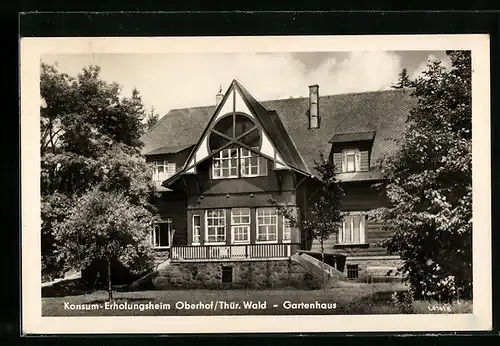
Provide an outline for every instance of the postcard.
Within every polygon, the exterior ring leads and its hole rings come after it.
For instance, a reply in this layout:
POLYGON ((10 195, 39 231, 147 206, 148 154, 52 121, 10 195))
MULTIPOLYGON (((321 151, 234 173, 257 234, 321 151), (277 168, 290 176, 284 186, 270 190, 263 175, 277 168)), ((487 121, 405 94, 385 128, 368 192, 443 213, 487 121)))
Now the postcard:
POLYGON ((392 332, 489 330, 492 326, 489 39, 488 35, 360 35, 340 36, 21 38, 20 48, 22 215, 22 325, 24 334, 127 333, 241 333, 392 332))

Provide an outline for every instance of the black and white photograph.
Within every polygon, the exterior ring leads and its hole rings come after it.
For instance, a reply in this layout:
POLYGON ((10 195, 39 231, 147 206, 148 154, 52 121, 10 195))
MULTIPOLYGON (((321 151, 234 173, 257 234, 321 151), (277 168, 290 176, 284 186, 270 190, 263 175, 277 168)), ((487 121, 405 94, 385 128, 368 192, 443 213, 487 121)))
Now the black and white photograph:
POLYGON ((488 37, 484 35, 385 36, 345 37, 281 37, 143 38, 21 39, 21 129, 23 206, 23 312, 26 331, 47 332, 114 332, 206 333, 217 332, 463 330, 488 328, 491 324, 489 81, 488 37), (127 323, 117 322, 125 315, 127 323))

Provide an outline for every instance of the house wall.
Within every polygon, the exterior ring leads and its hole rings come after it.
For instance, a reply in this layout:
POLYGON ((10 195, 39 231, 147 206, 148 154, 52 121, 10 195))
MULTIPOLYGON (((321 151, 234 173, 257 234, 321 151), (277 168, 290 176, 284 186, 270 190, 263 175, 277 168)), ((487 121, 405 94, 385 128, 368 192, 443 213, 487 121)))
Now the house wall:
POLYGON ((187 217, 186 213, 187 205, 187 200, 184 194, 173 192, 162 192, 159 197, 154 197, 153 204, 158 208, 160 216, 162 220, 172 219, 172 228, 175 232, 173 241, 173 245, 182 245, 187 243, 187 217))
MULTIPOLYGON (((369 245, 366 247, 352 247, 338 246, 338 233, 332 234, 324 243, 324 248, 326 253, 336 253, 343 254, 354 257, 371 256, 383 256, 388 255, 386 248, 378 244, 389 237, 387 233, 381 229, 381 225, 380 221, 367 219, 365 222, 365 242, 369 245)), ((352 182, 342 184, 344 192, 341 202, 341 207, 343 211, 356 211, 365 212, 388 205, 388 201, 383 190, 374 187, 372 182, 352 182)), ((297 203, 303 209, 304 217, 310 217, 308 210, 315 197, 314 192, 319 187, 310 182, 301 187, 297 193, 297 203)), ((302 243, 303 249, 315 251, 320 251, 320 245, 318 240, 306 240, 303 236, 302 243)))
POLYGON ((190 186, 190 194, 196 194, 211 195, 231 193, 271 192, 288 191, 294 190, 293 179, 293 172, 281 171, 277 172, 273 170, 273 162, 267 159, 267 175, 257 177, 222 179, 211 179, 211 159, 198 165, 198 173, 196 177, 196 186, 190 186))
POLYGON ((308 271, 298 264, 287 259, 285 260, 255 261, 241 262, 216 262, 194 263, 172 263, 167 267, 159 271, 158 276, 152 281, 156 289, 257 289, 280 288, 316 288, 321 285, 320 279, 312 275, 308 271), (222 283, 222 268, 225 266, 232 267, 233 274, 231 283, 222 283))
POLYGON ((158 160, 166 160, 170 162, 175 162, 176 168, 176 172, 180 171, 189 155, 191 148, 187 148, 187 149, 181 151, 177 153, 166 154, 152 155, 147 156, 146 159, 147 162, 152 162, 158 160))

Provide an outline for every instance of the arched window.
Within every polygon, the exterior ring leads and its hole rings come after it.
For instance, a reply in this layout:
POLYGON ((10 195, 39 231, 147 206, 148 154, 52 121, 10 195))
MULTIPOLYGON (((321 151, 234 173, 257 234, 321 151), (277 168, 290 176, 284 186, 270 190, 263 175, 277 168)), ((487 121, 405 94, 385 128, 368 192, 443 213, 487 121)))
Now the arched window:
POLYGON ((360 153, 358 149, 346 149, 342 151, 342 172, 355 172, 360 170, 360 153))
MULTIPOLYGON (((248 117, 242 114, 235 114, 234 116, 230 115, 223 118, 218 121, 212 129, 232 139, 237 139, 248 131, 255 127, 255 123, 248 117)), ((258 130, 254 130, 238 140, 240 142, 252 147, 260 148, 261 140, 260 132, 258 130)), ((221 136, 216 133, 212 132, 209 141, 209 147, 210 151, 215 151, 229 142, 227 138, 221 136)))
POLYGON ((218 152, 213 156, 212 165, 212 178, 217 179, 260 176, 267 175, 267 160, 247 148, 237 145, 240 143, 256 150, 260 150, 261 144, 261 134, 252 119, 242 114, 235 113, 227 116, 219 120, 214 126, 209 138, 209 150, 212 152, 218 152), (234 139, 234 144, 221 150, 221 148, 227 144, 234 139))

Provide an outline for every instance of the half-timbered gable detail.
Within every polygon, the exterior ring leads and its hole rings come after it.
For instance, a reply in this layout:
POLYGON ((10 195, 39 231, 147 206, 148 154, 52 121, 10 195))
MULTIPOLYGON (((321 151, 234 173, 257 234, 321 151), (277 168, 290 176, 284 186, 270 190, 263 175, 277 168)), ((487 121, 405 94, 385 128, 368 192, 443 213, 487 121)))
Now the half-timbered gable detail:
POLYGON ((300 218, 307 219, 318 187, 314 166, 320 152, 335 162, 337 176, 346 192, 341 205, 346 218, 338 231, 325 242, 326 253, 341 253, 359 257, 387 255, 387 250, 375 244, 388 236, 381 231, 378 221, 368 218, 368 212, 388 203, 384 192, 373 185, 382 180, 380 164, 382 158, 397 150, 397 140, 404 133, 406 117, 414 102, 407 91, 397 90, 353 94, 320 96, 318 85, 309 86, 309 97, 258 102, 238 81, 233 81, 225 92, 220 91, 213 106, 171 110, 150 132, 143 136, 145 156, 154 164, 159 196, 154 197, 163 222, 154 226, 152 233, 152 245, 159 249, 169 248, 173 261, 261 260, 266 259, 287 258, 297 251, 318 251, 318 242, 307 239, 272 208, 270 197, 295 209, 300 218))

